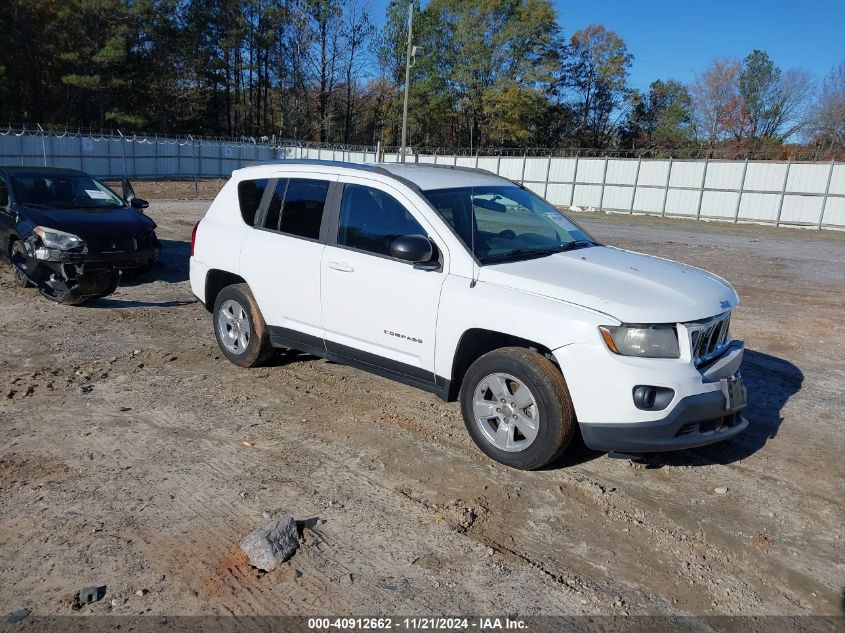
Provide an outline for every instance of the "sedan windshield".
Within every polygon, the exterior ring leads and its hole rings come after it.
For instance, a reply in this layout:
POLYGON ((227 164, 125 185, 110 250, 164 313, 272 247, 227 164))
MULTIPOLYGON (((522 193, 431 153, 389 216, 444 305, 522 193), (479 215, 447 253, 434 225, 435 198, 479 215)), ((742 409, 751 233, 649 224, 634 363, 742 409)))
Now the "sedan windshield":
POLYGON ((95 209, 120 207, 124 205, 123 201, 105 185, 85 174, 52 172, 18 172, 11 174, 12 187, 16 201, 23 205, 41 208, 76 208, 95 209))
POLYGON ((453 188, 425 191, 424 195, 482 263, 498 263, 543 256, 572 249, 593 246, 597 244, 587 233, 549 203, 528 191, 515 185, 453 188))

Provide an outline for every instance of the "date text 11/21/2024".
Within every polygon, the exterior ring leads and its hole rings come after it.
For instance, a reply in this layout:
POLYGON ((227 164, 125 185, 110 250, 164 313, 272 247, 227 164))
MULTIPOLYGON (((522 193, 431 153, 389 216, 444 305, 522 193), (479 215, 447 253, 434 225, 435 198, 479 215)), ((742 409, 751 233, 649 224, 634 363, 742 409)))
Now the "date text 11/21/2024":
POLYGON ((383 617, 374 618, 358 617, 347 618, 308 618, 308 629, 320 631, 341 630, 470 630, 486 631, 501 630, 525 630, 527 626, 525 620, 507 618, 489 617, 468 618, 464 617, 431 617, 395 618, 383 617))

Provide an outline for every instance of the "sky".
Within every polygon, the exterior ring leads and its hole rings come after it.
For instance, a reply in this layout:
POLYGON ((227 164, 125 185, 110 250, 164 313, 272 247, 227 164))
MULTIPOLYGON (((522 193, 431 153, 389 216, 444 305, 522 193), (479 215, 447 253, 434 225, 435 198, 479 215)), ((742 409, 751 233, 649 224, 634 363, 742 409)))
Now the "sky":
MULTIPOLYGON (((845 59, 845 0, 712 0, 705 2, 698 0, 553 0, 566 38, 575 31, 591 24, 602 24, 622 37, 634 59, 630 73, 630 86, 645 90, 653 80, 673 78, 688 84, 716 57, 743 58, 756 48, 765 50, 781 69, 798 68, 806 70, 820 80, 837 64, 845 59)), ((374 18, 381 24, 386 0, 373 0, 374 18)))
POLYGON ((827 75, 834 66, 845 59, 845 0, 737 0, 687 1, 643 0, 639 1, 601 0, 595 1, 557 0, 555 4, 566 36, 592 23, 604 24, 623 38, 634 57, 629 80, 633 87, 644 89, 656 78, 672 78, 688 83, 716 57, 743 58, 756 48, 765 50, 781 69, 800 68, 810 71, 818 80, 827 75))

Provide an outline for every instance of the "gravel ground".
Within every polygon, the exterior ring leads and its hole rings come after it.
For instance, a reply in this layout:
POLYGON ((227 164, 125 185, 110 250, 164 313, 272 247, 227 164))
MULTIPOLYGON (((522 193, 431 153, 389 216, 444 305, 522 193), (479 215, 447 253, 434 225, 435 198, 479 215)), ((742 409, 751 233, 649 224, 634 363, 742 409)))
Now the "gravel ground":
POLYGON ((638 464, 578 448, 547 470, 530 473, 510 470, 485 459, 467 437, 458 408, 421 391, 301 354, 280 353, 267 368, 244 370, 227 363, 215 344, 209 315, 190 293, 187 277, 188 236, 208 201, 156 201, 150 208, 166 248, 162 264, 146 276, 128 279, 113 296, 79 308, 55 305, 13 285, 9 269, 0 271, 0 535, 0 613, 29 608, 33 614, 458 614, 842 614, 845 587, 843 425, 845 421, 845 234, 586 214, 577 217, 604 242, 676 259, 715 271, 735 284, 742 298, 732 329, 749 346, 743 371, 750 390, 749 430, 734 440, 707 448, 650 457, 638 464), (308 523, 295 556, 269 574, 252 569, 236 546, 241 538, 280 509, 308 523), (78 611, 73 594, 89 585, 106 586, 105 598, 78 611))

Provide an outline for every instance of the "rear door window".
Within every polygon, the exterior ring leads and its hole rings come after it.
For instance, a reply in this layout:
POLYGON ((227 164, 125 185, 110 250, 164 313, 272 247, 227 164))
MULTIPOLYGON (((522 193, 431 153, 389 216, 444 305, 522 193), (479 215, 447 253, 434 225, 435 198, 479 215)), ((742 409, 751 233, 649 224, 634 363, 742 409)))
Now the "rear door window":
POLYGON ((247 180, 241 181, 238 185, 238 195, 241 214, 245 223, 250 226, 254 226, 256 214, 260 206, 262 198, 268 183, 268 179, 259 179, 255 180, 247 180))
POLYGON ((264 227, 294 236, 318 240, 330 182, 325 180, 291 178, 278 180, 269 203, 264 227))

